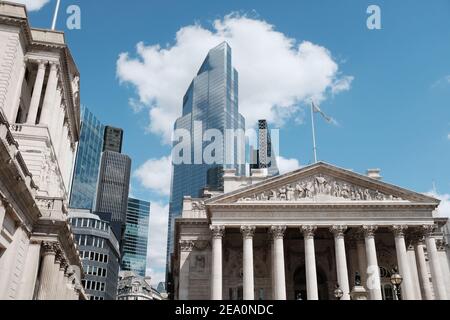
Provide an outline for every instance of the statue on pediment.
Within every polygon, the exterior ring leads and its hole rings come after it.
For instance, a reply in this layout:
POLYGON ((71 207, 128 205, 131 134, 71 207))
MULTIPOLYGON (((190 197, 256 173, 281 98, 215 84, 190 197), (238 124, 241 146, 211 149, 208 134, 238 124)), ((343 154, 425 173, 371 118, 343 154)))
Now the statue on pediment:
POLYGON ((290 184, 287 188, 287 194, 286 192, 287 200, 288 201, 294 201, 295 199, 295 188, 291 185, 290 184))
POLYGON ((287 199, 287 188, 285 187, 283 187, 279 189, 279 200, 282 201, 286 201, 287 199))

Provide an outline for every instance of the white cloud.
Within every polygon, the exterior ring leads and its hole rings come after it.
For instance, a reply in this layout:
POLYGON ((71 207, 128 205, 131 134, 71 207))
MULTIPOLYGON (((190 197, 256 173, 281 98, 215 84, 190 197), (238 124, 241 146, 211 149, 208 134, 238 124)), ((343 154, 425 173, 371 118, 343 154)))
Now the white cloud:
POLYGON ((276 30, 274 26, 264 21, 233 14, 213 22, 211 31, 197 24, 183 27, 177 32, 174 45, 163 47, 159 45, 146 45, 142 42, 137 44, 137 56, 133 57, 128 53, 121 53, 117 62, 117 75, 120 82, 132 84, 136 89, 140 102, 149 106, 149 131, 162 136, 164 142, 170 142, 174 120, 181 115, 183 96, 209 50, 223 41, 227 41, 233 49, 233 63, 239 74, 240 110, 246 118, 248 127, 253 126, 258 119, 264 118, 281 126, 284 120, 288 119, 299 110, 299 104, 313 97, 319 102, 323 100, 329 92, 336 93, 349 89, 353 77, 340 75, 338 64, 334 60, 330 52, 325 48, 307 41, 299 42, 276 30))
POLYGON ((432 88, 445 87, 449 85, 450 85, 450 75, 446 75, 435 82, 432 86, 432 88))
POLYGON ((165 282, 165 274, 166 256, 167 242, 168 220, 169 206, 165 204, 157 202, 151 202, 151 209, 149 225, 149 235, 147 261, 147 275, 152 277, 152 285, 157 286, 159 282, 165 282))
POLYGON ((280 174, 283 174, 291 172, 301 168, 301 166, 298 160, 296 159, 288 159, 281 157, 277 157, 277 161, 278 167, 280 171, 280 174))
POLYGON ((434 191, 431 191, 426 194, 437 199, 441 200, 441 203, 436 213, 439 217, 449 217, 450 219, 450 194, 439 194, 434 191))
POLYGON ((335 95, 341 92, 350 90, 351 84, 353 82, 354 78, 353 76, 343 76, 345 77, 336 80, 333 84, 331 90, 332 90, 332 94, 335 95))
POLYGON ((172 163, 170 157, 163 157, 159 159, 151 159, 146 162, 136 170, 133 174, 134 177, 137 178, 141 185, 150 190, 160 195, 166 196, 170 195, 171 177, 172 163))
POLYGON ((37 11, 39 10, 47 4, 50 0, 14 0, 13 2, 21 3, 26 5, 28 11, 37 11))
POLYGON ((450 135, 449 133, 447 137, 448 139, 449 141, 450 139, 450 135))

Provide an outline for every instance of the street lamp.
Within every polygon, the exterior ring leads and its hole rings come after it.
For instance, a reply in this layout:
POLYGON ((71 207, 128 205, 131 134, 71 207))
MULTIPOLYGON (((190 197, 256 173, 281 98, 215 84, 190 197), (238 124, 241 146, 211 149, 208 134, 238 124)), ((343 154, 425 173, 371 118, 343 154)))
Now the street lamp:
POLYGON ((398 300, 401 300, 401 296, 400 287, 403 281, 403 279, 396 269, 395 270, 394 268, 393 273, 390 279, 391 284, 394 286, 395 291, 398 300))
POLYGON ((334 295, 337 300, 341 300, 342 296, 343 298, 344 293, 340 287, 338 283, 336 286, 336 289, 334 291, 334 295))

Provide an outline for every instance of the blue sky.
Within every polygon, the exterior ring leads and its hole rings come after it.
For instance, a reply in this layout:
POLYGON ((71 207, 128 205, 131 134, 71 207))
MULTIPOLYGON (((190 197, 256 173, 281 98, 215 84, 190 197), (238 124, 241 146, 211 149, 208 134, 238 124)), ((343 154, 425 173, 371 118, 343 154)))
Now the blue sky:
MULTIPOLYGON (((255 37, 248 39, 258 45, 274 36, 281 41, 293 40, 292 48, 280 49, 280 54, 269 60, 264 53, 258 59, 267 64, 259 71, 245 72, 248 53, 233 49, 234 59, 241 60, 240 81, 246 92, 243 98, 245 106, 249 111, 255 103, 270 105, 278 100, 255 100, 251 92, 262 87, 252 87, 254 74, 269 82, 275 77, 295 77, 284 70, 299 70, 306 88, 293 89, 295 103, 287 102, 288 116, 272 116, 275 123, 280 126, 281 154, 288 169, 297 166, 296 159, 304 166, 312 161, 311 127, 303 98, 307 91, 317 93, 323 110, 339 122, 338 127, 317 119, 317 135, 320 160, 363 173, 369 168, 381 168, 384 180, 419 192, 430 192, 434 181, 441 199, 450 200, 450 2, 446 0, 422 1, 330 1, 142 1, 72 1, 62 0, 61 13, 57 28, 66 31, 67 40, 81 73, 81 100, 103 123, 122 127, 125 131, 124 152, 132 156, 134 176, 132 183, 133 196, 153 201, 153 227, 155 231, 150 237, 149 272, 157 279, 161 279, 164 248, 160 228, 164 224, 170 168, 167 164, 170 150, 164 139, 164 132, 171 129, 169 113, 181 112, 182 93, 187 89, 186 80, 195 76, 190 73, 204 57, 202 48, 228 31, 233 42, 239 43, 239 31, 253 30, 245 22, 256 22, 255 37), (282 54, 292 54, 305 40, 312 44, 311 55, 329 63, 329 69, 316 68, 303 72, 301 64, 291 67, 282 54), (76 3, 81 9, 81 30, 66 30, 66 7, 76 3), (382 30, 369 30, 366 25, 367 7, 376 3, 381 9, 382 30), (186 61, 190 68, 181 68, 178 76, 155 67, 152 57, 165 68, 173 61, 186 61), (329 70, 332 78, 328 84, 316 84, 329 70), (188 26, 192 34, 176 38, 177 31, 188 26), (226 27, 221 35, 214 24, 217 19, 226 27), (143 54, 148 54, 146 61, 135 49, 140 41, 143 54), (345 84, 345 89, 333 95, 338 83, 345 84), (149 116, 156 105, 162 114, 149 116), (257 32, 264 26, 269 28, 259 36, 257 32), (208 36, 202 40, 199 34, 208 31, 208 36), (128 53, 121 61, 118 55, 128 53), (165 53, 153 45, 167 49, 165 53), (231 21, 224 17, 232 13, 231 21), (158 78, 160 83, 150 85, 158 78), (175 109, 179 99, 179 110, 175 109)), ((33 27, 49 27, 55 1, 51 1, 39 10, 29 13, 33 27)), ((281 88, 276 93, 283 98, 290 95, 281 88)), ((296 84, 288 81, 286 85, 296 84)))

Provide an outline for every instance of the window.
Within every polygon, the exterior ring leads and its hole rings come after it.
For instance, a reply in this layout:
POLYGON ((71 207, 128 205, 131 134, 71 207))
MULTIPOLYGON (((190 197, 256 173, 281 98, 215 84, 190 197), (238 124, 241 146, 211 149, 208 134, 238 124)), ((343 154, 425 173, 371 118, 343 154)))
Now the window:
POLYGON ((104 257, 104 263, 108 263, 108 257, 106 254, 104 257))
POLYGON ((105 283, 101 283, 100 291, 103 292, 105 291, 105 283))

